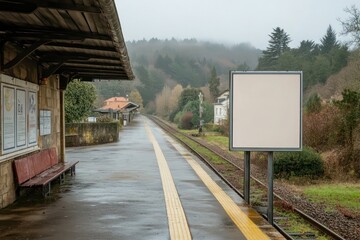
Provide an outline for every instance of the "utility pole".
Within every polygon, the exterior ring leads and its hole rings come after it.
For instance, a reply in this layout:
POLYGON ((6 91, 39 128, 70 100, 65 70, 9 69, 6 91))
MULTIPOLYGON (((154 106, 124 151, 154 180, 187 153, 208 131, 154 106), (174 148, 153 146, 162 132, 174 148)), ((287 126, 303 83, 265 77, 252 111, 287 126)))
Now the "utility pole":
POLYGON ((200 92, 198 96, 199 96, 199 134, 203 133, 202 132, 202 117, 203 109, 202 105, 203 101, 203 94, 200 92))

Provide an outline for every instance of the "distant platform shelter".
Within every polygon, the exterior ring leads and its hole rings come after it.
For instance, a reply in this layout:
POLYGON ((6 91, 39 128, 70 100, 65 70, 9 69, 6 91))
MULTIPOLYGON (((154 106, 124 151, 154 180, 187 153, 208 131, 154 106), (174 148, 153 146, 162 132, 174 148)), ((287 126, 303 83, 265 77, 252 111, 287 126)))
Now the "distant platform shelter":
POLYGON ((113 97, 104 101, 104 106, 95 110, 95 112, 98 112, 102 114, 107 114, 111 116, 113 118, 117 120, 122 118, 123 124, 123 125, 127 125, 130 121, 131 122, 135 114, 140 106, 139 105, 129 101, 129 99, 124 97, 113 97))

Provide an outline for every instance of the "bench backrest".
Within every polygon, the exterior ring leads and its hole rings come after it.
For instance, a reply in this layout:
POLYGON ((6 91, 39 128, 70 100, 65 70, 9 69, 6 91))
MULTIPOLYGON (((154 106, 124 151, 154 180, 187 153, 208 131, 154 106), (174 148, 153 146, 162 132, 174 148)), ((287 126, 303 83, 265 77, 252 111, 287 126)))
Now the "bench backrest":
POLYGON ((50 148, 52 149, 48 149, 37 152, 33 154, 20 159, 15 160, 14 162, 14 166, 17 178, 18 183, 20 184, 30 179, 44 171, 57 164, 58 160, 56 152, 56 148, 50 148))

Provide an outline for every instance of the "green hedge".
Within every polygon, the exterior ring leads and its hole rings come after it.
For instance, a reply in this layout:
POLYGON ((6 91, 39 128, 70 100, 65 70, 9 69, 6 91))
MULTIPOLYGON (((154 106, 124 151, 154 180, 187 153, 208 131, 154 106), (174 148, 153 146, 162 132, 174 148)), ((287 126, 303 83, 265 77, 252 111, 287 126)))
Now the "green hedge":
POLYGON ((312 149, 307 147, 306 147, 300 152, 279 152, 275 153, 274 158, 274 172, 276 177, 280 177, 287 178, 293 176, 308 176, 312 178, 320 177, 324 175, 324 169, 323 162, 319 153, 312 149))

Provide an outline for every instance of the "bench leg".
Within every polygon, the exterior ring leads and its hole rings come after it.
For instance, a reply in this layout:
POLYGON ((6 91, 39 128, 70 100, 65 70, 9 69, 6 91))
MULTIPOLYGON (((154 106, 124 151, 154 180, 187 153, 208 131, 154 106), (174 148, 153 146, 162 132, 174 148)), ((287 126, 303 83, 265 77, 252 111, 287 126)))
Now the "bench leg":
POLYGON ((65 172, 61 174, 60 177, 60 184, 64 184, 65 182, 65 172))
POLYGON ((46 197, 50 195, 51 185, 50 183, 46 184, 42 187, 42 194, 45 198, 46 197))
POLYGON ((76 174, 75 171, 75 166, 76 165, 72 166, 70 172, 71 172, 71 176, 74 176, 76 174))

